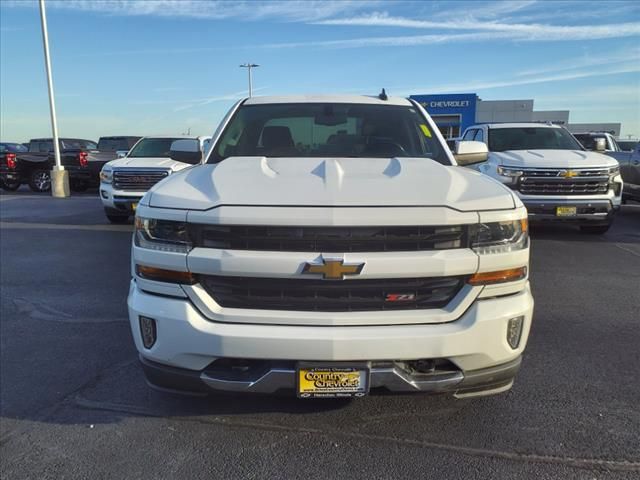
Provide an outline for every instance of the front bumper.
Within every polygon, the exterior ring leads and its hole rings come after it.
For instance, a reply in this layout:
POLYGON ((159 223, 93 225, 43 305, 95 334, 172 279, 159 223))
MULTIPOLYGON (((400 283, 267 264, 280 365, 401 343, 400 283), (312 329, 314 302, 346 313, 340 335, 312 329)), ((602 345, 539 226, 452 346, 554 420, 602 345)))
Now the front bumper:
POLYGON ((150 382, 165 388, 188 390, 258 391, 264 393, 291 388, 295 383, 295 365, 297 361, 328 362, 368 362, 372 373, 372 387, 383 387, 391 391, 458 392, 471 388, 483 391, 508 388, 515 372, 528 338, 533 311, 533 302, 528 283, 522 291, 511 295, 476 300, 456 321, 435 324, 356 326, 308 326, 239 324, 216 322, 206 319, 187 298, 171 298, 143 292, 132 280, 128 302, 130 323, 134 339, 150 382), (254 378, 213 377, 207 370, 219 358, 263 360, 267 366, 256 371, 254 378), (438 372, 436 377, 420 378, 404 375, 397 362, 420 359, 444 359, 456 367, 446 372, 438 372), (139 322, 140 315, 156 320, 157 340, 149 350, 142 345, 139 322), (506 338, 508 320, 520 316, 524 317, 521 338, 516 349, 510 347, 506 338), (186 384, 178 378, 191 378, 186 384))
MULTIPOLYGON (((509 389, 521 365, 522 357, 518 357, 501 365, 470 371, 436 372, 427 374, 407 372, 400 364, 392 362, 365 362, 370 372, 369 382, 371 389, 382 389, 398 393, 452 393, 459 398, 499 393, 509 389)), ((148 382, 155 389, 178 393, 205 394, 215 391, 245 393, 273 394, 282 391, 293 391, 295 387, 296 366, 294 362, 265 362, 265 367, 246 374, 232 376, 206 370, 196 371, 171 367, 151 361, 140 355, 139 359, 148 382)))
POLYGON ((102 182, 99 187, 99 192, 102 203, 105 208, 117 210, 124 213, 133 214, 135 210, 134 206, 139 202, 146 192, 138 191, 123 191, 115 190, 112 185, 102 182))
POLYGON ((534 200, 520 197, 527 209, 530 222, 554 221, 588 223, 600 223, 605 224, 611 222, 620 205, 620 203, 615 204, 610 200, 585 200, 572 198, 566 199, 543 198, 534 200), (558 207, 576 207, 576 215, 568 216, 558 216, 556 213, 558 207))

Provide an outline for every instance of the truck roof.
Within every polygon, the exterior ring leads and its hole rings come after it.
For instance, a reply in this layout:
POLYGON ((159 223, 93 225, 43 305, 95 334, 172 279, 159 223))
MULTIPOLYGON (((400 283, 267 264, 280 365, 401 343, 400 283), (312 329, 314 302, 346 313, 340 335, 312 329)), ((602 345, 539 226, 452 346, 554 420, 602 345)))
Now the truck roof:
POLYGON ((388 97, 385 101, 376 96, 352 95, 291 95, 289 96, 260 96, 248 98, 244 100, 243 105, 281 104, 300 103, 337 103, 360 104, 410 106, 414 105, 408 99, 400 97, 388 97))
MULTIPOLYGON (((59 141, 76 141, 87 142, 96 143, 95 141, 86 139, 67 137, 58 137, 59 141)), ((49 138, 44 137, 46 138, 34 138, 30 139, 30 142, 42 142, 53 141, 53 137, 47 137, 49 138)))
POLYGON ((141 136, 136 136, 116 135, 114 136, 101 136, 99 139, 99 140, 104 139, 124 139, 141 138, 141 136))
MULTIPOLYGON (((489 128, 551 128, 562 128, 561 125, 547 123, 527 122, 521 123, 495 123, 481 124, 486 126, 489 128)), ((473 125, 472 127, 481 126, 480 125, 473 125)))

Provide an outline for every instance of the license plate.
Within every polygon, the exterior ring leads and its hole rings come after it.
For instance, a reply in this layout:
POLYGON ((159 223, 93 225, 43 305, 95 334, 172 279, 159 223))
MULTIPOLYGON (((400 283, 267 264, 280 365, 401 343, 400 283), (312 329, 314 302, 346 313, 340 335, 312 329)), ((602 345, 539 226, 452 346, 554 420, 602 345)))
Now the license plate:
POLYGON ((367 368, 347 367, 308 367, 299 367, 297 373, 297 395, 301 398, 326 398, 359 397, 366 395, 369 390, 369 371, 367 368))
POLYGON ((556 216, 561 217, 571 216, 575 216, 577 213, 577 208, 574 206, 559 206, 557 207, 556 208, 556 216))
POLYGON ((138 203, 136 202, 134 203, 132 203, 131 206, 132 211, 135 212, 137 208, 138 203))

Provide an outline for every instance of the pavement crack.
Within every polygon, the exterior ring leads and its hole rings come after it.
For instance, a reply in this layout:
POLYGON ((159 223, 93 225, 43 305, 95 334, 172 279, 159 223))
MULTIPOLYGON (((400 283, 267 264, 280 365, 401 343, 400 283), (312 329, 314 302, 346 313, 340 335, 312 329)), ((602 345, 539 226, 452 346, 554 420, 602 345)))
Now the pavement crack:
POLYGON ((42 302, 34 301, 23 298, 14 298, 13 302, 19 314, 26 316, 35 320, 40 320, 57 322, 62 323, 121 323, 128 320, 121 318, 82 318, 78 318, 72 315, 52 307, 42 302))
MULTIPOLYGON (((115 362, 103 368, 95 375, 85 382, 66 394, 56 402, 40 409, 32 415, 29 416, 29 420, 35 422, 45 421, 55 415, 61 408, 70 403, 71 399, 79 394, 83 391, 94 386, 104 378, 109 375, 127 367, 137 362, 136 358, 125 361, 115 362)), ((18 435, 29 428, 29 424, 19 427, 4 433, 0 439, 0 446, 3 446, 11 440, 14 436, 18 435)))
POLYGON ((635 251, 619 243, 615 243, 614 246, 635 256, 640 257, 640 249, 637 251, 635 251))
MULTIPOLYGON (((221 417, 215 417, 206 419, 198 418, 177 417, 182 421, 210 425, 220 425, 232 428, 255 429, 277 432, 283 432, 329 436, 338 436, 342 438, 395 443, 405 445, 459 453, 464 455, 478 457, 487 457, 513 461, 536 463, 553 464, 585 469, 600 469, 609 471, 640 472, 640 461, 599 459, 549 455, 530 453, 522 453, 457 445, 407 438, 340 430, 290 426, 251 421, 231 420, 221 417)), ((167 419, 171 418, 142 407, 117 403, 93 401, 77 395, 75 400, 77 405, 84 408, 167 419)))

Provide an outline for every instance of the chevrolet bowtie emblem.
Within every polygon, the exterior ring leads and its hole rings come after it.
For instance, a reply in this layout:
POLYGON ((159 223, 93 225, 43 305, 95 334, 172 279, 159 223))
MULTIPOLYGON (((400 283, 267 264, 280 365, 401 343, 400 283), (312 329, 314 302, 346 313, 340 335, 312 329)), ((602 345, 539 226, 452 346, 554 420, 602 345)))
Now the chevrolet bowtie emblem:
POLYGON ((578 173, 574 171, 570 170, 561 170, 558 174, 558 176, 566 178, 572 178, 578 176, 578 173))
POLYGON ((343 259, 323 259, 321 264, 315 263, 305 263, 302 273, 322 274, 324 279, 339 280, 343 279, 347 275, 356 275, 361 272, 365 264, 364 263, 349 264, 345 264, 343 259))

